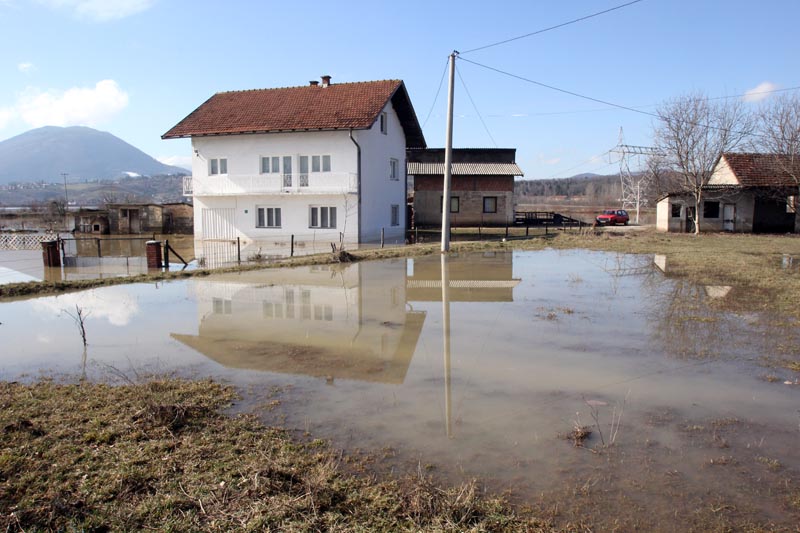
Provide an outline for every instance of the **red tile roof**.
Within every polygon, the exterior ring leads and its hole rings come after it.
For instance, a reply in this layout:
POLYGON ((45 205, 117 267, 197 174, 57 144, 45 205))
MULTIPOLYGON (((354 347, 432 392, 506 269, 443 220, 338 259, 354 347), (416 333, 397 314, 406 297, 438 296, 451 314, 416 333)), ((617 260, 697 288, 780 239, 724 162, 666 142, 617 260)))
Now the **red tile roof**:
POLYGON ((328 86, 307 86, 225 92, 215 94, 161 137, 165 139, 196 136, 319 130, 368 129, 373 125, 387 102, 391 100, 404 128, 409 146, 425 146, 422 132, 402 80, 382 80, 378 81, 332 84, 328 86))
POLYGON ((722 155, 727 162, 741 185, 747 187, 797 187, 799 183, 795 180, 800 179, 800 157, 791 158, 785 155, 757 153, 737 153, 729 152, 722 155))

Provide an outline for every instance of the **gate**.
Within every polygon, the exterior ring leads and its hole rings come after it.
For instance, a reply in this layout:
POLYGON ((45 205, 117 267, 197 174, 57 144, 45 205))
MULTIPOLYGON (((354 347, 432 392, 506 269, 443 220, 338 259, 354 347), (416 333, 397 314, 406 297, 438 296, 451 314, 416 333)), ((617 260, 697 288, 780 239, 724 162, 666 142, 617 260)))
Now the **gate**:
POLYGON ((236 234, 234 222, 235 212, 235 208, 202 208, 202 223, 201 234, 203 239, 212 240, 232 240, 236 238, 236 234))

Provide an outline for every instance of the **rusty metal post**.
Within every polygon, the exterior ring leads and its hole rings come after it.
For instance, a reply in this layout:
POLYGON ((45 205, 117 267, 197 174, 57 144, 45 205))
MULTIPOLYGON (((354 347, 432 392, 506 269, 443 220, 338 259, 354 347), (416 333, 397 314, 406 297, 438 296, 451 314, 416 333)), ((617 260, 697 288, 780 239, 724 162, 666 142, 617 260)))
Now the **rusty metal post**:
POLYGON ((384 246, 385 238, 384 240, 385 234, 385 228, 381 228, 381 248, 384 248, 384 246))
POLYGON ((102 257, 101 252, 101 243, 99 238, 96 238, 97 257, 99 258, 102 257))
POLYGON ((170 264, 169 255, 169 248, 170 248, 168 240, 165 240, 164 249, 164 265, 166 269, 169 269, 169 262, 170 264))
POLYGON ((294 236, 295 238, 294 234, 291 235, 290 244, 290 257, 293 257, 294 255, 294 240, 295 242, 294 236))

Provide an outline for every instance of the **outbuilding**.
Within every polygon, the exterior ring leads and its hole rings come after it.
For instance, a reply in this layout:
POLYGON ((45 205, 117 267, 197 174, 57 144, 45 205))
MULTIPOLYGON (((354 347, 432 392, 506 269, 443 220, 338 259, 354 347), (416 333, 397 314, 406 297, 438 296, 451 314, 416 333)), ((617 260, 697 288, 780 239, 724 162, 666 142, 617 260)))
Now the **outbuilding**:
POLYGON ((660 198, 657 205, 657 230, 672 232, 693 232, 697 223, 702 231, 760 233, 777 233, 800 232, 800 220, 797 215, 798 178, 800 174, 800 164, 786 156, 775 154, 747 153, 724 153, 718 160, 708 184, 702 188, 702 204, 698 213, 693 195, 683 192, 669 193, 660 198))
MULTIPOLYGON (((514 181, 516 176, 523 176, 523 172, 515 162, 515 148, 462 148, 453 149, 451 191, 447 204, 450 211, 450 218, 452 226, 501 226, 514 223, 514 181)), ((413 177, 413 219, 415 227, 436 226, 441 225, 442 215, 445 148, 429 149, 411 149, 407 151, 407 174, 413 177)))

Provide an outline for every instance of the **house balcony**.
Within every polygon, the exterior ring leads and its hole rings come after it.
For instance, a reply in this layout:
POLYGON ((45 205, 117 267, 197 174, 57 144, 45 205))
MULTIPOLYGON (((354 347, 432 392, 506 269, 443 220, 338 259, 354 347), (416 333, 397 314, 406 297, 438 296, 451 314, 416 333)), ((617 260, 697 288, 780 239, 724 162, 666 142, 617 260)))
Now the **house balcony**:
POLYGON ((334 194, 353 193, 357 192, 357 173, 340 173, 324 172, 326 173, 293 174, 227 175, 217 175, 193 177, 189 176, 183 178, 183 196, 226 196, 288 194, 334 194))

